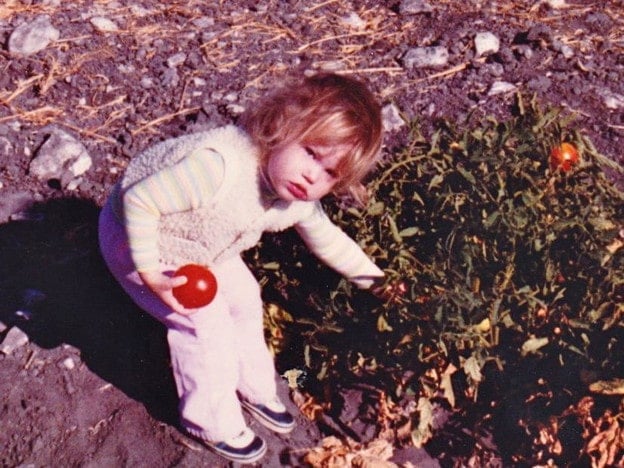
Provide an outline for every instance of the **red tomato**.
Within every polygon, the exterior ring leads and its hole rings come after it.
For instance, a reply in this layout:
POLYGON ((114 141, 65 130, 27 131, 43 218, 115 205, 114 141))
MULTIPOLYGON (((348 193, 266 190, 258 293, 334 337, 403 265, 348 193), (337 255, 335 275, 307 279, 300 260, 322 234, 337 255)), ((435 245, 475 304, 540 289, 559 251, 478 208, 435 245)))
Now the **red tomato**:
POLYGON ((213 273, 203 266, 194 264, 188 264, 179 268, 174 274, 174 276, 184 276, 188 279, 186 283, 173 289, 172 292, 175 298, 186 308, 198 308, 209 304, 215 297, 217 290, 217 282, 213 273))
POLYGON ((579 159, 579 155, 577 149, 571 144, 565 142, 551 150, 550 157, 550 163, 552 168, 555 169, 559 168, 565 172, 569 171, 572 167, 578 163, 579 159))

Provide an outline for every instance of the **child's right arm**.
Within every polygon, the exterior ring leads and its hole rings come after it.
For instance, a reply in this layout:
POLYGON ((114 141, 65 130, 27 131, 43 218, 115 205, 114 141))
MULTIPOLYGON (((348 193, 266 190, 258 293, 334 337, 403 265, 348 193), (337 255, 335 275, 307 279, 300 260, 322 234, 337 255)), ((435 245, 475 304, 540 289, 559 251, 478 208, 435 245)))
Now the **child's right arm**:
POLYGON ((189 314, 188 310, 182 307, 173 297, 170 289, 186 282, 184 277, 174 278, 164 275, 159 261, 158 238, 158 224, 161 216, 168 214, 196 209, 203 205, 218 189, 223 181, 225 164, 219 153, 207 148, 198 150, 174 165, 161 170, 131 186, 123 195, 123 214, 129 241, 130 253, 143 282, 168 305, 177 312, 189 314))

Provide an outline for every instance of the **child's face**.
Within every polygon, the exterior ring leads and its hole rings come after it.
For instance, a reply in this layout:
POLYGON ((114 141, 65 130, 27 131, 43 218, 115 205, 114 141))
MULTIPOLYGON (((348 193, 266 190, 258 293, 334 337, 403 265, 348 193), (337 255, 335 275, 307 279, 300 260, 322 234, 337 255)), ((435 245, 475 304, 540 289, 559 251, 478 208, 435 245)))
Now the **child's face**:
POLYGON ((304 200, 318 200, 329 193, 339 180, 336 169, 340 161, 348 150, 347 146, 340 145, 336 146, 326 146, 319 144, 309 144, 299 142, 295 142, 277 149, 268 158, 267 175, 275 191, 280 198, 287 201, 304 200))

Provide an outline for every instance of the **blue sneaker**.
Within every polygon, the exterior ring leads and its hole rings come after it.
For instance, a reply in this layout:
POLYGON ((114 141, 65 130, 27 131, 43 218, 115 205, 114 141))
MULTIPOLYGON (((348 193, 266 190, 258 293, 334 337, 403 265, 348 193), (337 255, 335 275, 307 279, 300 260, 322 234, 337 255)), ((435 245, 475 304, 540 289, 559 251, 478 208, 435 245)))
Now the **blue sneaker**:
POLYGON ((244 400, 241 401, 243 407, 247 409, 258 421, 266 427, 278 433, 285 434, 291 432, 295 426, 295 421, 293 417, 279 399, 277 397, 264 404, 254 404, 244 400))
POLYGON ((254 463, 262 458, 266 452, 267 448, 265 441, 259 437, 249 428, 245 428, 239 435, 218 443, 210 442, 203 440, 200 441, 214 452, 226 459, 234 462, 248 464, 254 463))

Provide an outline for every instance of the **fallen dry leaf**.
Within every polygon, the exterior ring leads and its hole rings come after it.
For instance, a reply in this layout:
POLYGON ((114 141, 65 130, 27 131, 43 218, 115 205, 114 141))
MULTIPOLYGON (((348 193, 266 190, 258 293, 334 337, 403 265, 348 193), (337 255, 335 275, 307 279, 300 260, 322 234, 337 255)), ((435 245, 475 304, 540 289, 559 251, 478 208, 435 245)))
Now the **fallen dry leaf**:
POLYGON ((373 440, 367 444, 360 444, 349 438, 342 439, 332 436, 323 439, 320 447, 311 448, 304 457, 304 461, 317 468, 341 468, 345 467, 362 468, 397 468, 399 466, 389 461, 393 454, 393 448, 390 442, 380 439, 373 440))
POLYGON ((611 380, 603 380, 595 382, 589 385, 589 390, 592 392, 601 394, 606 395, 624 395, 624 379, 620 378, 616 378, 611 380))

